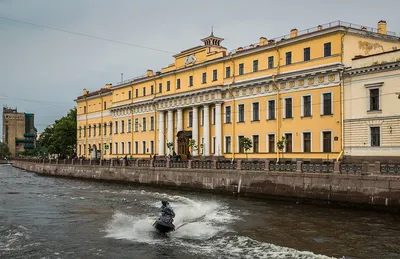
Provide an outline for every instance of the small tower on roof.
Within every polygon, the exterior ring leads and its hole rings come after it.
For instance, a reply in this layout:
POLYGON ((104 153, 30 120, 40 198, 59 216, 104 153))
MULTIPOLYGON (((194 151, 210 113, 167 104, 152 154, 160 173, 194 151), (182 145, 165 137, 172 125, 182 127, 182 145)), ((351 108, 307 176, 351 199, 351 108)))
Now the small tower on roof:
POLYGON ((221 42, 225 39, 214 36, 213 32, 213 28, 212 26, 211 35, 205 38, 201 39, 202 42, 204 42, 205 46, 217 46, 219 47, 221 42))

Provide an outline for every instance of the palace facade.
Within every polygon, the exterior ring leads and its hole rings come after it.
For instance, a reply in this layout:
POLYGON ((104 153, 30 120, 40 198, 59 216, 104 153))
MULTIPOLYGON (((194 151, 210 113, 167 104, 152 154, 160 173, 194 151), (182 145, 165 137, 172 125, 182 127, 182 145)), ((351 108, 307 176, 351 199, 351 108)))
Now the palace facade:
POLYGON ((244 158, 246 154, 241 139, 251 138, 252 147, 248 152, 248 158, 295 159, 336 159, 343 154, 343 69, 350 66, 354 56, 374 54, 400 47, 399 38, 386 30, 386 22, 380 21, 376 29, 338 21, 302 31, 293 28, 288 35, 272 39, 261 37, 257 43, 230 51, 221 45, 223 39, 212 34, 202 40, 203 44, 183 51, 173 56, 175 62, 156 72, 147 69, 147 75, 122 82, 116 85, 108 85, 92 93, 86 90, 76 99, 78 115, 77 135, 77 152, 78 156, 109 158, 121 157, 126 155, 136 157, 148 157, 153 154, 160 156, 175 152, 181 155, 234 158, 244 158), (198 148, 192 150, 188 145, 193 139, 198 148), (279 151, 277 143, 284 139, 284 148, 279 151))

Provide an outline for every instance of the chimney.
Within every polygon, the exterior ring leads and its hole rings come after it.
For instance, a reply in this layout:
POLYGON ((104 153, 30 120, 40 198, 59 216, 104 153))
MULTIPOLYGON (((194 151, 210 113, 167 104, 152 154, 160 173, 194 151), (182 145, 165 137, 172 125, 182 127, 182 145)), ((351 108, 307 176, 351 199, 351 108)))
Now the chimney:
POLYGON ((295 27, 295 29, 292 29, 290 32, 290 38, 293 38, 298 36, 298 31, 295 27))
POLYGON ((386 21, 382 20, 378 22, 378 33, 381 34, 387 34, 387 26, 386 21))
POLYGON ((149 77, 150 77, 154 75, 153 72, 153 71, 154 70, 148 69, 146 74, 148 78, 149 77))
POLYGON ((110 89, 112 86, 112 84, 110 83, 108 84, 106 84, 105 87, 106 89, 110 89))
POLYGON ((259 40, 259 46, 262 46, 267 44, 267 39, 264 37, 260 37, 259 40))
POLYGON ((317 30, 319 31, 323 29, 322 25, 318 25, 317 30))
POLYGON ((243 47, 239 47, 238 49, 237 47, 237 52, 243 51, 243 47))
POLYGON ((83 89, 83 95, 87 95, 89 92, 87 89, 83 89))
POLYGON ((367 29, 364 25, 363 27, 362 25, 361 30, 366 31, 367 31, 367 29))

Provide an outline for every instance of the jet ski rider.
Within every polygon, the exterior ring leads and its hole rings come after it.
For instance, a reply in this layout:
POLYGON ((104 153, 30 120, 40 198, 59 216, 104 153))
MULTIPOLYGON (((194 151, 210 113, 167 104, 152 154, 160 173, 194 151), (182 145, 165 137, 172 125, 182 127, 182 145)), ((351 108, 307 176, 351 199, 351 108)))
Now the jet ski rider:
POLYGON ((173 222, 173 218, 175 217, 175 214, 168 201, 162 201, 161 212, 162 210, 162 215, 161 217, 168 222, 171 223, 173 222))

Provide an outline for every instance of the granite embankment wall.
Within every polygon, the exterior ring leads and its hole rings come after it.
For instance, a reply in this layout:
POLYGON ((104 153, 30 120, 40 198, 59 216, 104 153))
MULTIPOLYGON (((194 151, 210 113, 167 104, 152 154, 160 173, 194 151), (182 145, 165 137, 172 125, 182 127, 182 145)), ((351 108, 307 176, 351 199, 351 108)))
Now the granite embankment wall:
POLYGON ((12 166, 43 175, 81 178, 112 181, 118 181, 168 187, 174 187, 197 190, 203 190, 235 194, 242 196, 287 198, 315 202, 338 203, 373 206, 373 207, 391 210, 396 212, 400 212, 400 176, 365 174, 316 173, 259 171, 200 169, 147 167, 130 167, 112 166, 36 163, 16 160, 12 166))

